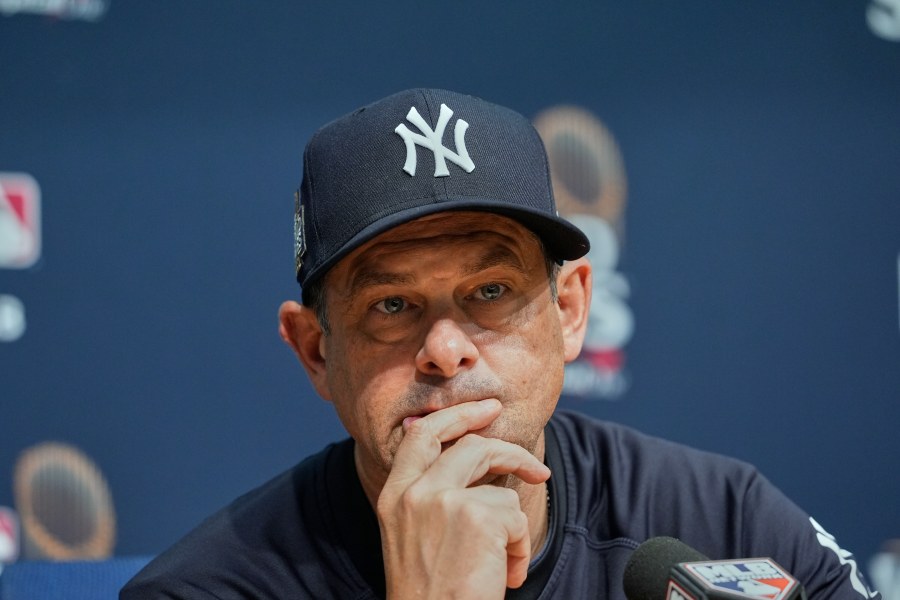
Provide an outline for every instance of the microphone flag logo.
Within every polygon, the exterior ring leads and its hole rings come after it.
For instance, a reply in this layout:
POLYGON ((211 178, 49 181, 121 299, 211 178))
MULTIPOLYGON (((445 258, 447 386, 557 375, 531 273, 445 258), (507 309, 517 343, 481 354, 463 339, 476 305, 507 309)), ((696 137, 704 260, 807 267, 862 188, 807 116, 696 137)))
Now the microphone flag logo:
POLYGON ((669 580, 669 583, 666 596, 666 600, 696 600, 693 595, 687 592, 684 588, 674 581, 669 580))
POLYGON ((766 558, 684 563, 682 566, 701 584, 711 590, 729 592, 737 598, 780 600, 788 598, 798 585, 797 581, 774 561, 766 558))
POLYGON ((9 508, 0 506, 0 569, 2 569, 2 564, 15 562, 19 553, 19 529, 18 520, 14 511, 9 508))

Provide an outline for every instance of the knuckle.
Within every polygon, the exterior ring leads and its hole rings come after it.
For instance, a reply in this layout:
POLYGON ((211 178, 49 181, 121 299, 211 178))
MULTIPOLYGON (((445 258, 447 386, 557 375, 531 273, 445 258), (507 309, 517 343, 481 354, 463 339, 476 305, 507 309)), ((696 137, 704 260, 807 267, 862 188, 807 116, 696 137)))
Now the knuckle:
POLYGON ((456 445, 465 450, 482 450, 486 444, 486 439, 476 434, 469 433, 463 436, 456 441, 456 445))
POLYGON ((408 513, 416 510, 427 501, 428 492, 422 485, 414 484, 404 490, 399 499, 399 504, 403 511, 408 513))
POLYGON ((477 503, 467 503, 460 506, 455 519, 460 526, 464 528, 469 528, 482 527, 491 520, 491 514, 485 507, 477 503))
POLYGON ((405 434, 405 437, 420 438, 436 437, 431 424, 428 419, 418 419, 409 425, 405 434))
POLYGON ((527 531, 529 526, 527 515, 522 511, 520 510, 516 512, 515 524, 519 532, 527 531))
POLYGON ((446 489, 448 490, 441 490, 435 494, 434 499, 436 505, 443 513, 451 513, 457 511, 459 504, 457 498, 457 494, 454 493, 454 490, 446 489))
POLYGON ((520 506, 520 500, 519 496, 517 492, 510 488, 500 488, 499 492, 500 492, 503 497, 503 499, 509 506, 514 507, 518 509, 520 506))

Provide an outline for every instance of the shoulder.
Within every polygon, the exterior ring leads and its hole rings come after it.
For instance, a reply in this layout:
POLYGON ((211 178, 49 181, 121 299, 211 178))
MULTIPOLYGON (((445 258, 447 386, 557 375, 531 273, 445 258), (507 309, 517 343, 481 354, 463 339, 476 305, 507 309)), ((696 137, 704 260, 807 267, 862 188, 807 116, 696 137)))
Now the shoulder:
POLYGON ((869 589, 852 555, 838 546, 834 538, 749 463, 651 436, 621 425, 600 421, 573 412, 559 411, 550 422, 563 456, 570 511, 579 522, 570 524, 592 534, 598 542, 615 539, 631 540, 635 545, 654 536, 673 536, 713 558, 770 556, 804 583, 810 597, 877 598, 876 594, 869 589))
POLYGON ((576 470, 585 469, 602 470, 602 476, 617 481, 639 478, 651 481, 669 481, 686 477, 712 476, 719 477, 726 475, 730 478, 744 480, 758 476, 756 469, 746 462, 719 454, 702 450, 644 433, 624 425, 603 421, 576 412, 561 410, 554 414, 551 423, 564 454, 578 459, 573 466, 576 470))
POLYGON ((574 515, 580 515, 584 526, 607 539, 626 538, 639 542, 650 537, 667 535, 697 542, 720 539, 732 532, 728 545, 738 545, 748 499, 777 498, 776 506, 782 498, 753 466, 740 460, 655 437, 622 425, 601 421, 572 412, 560 411, 551 421, 562 454, 567 484, 576 499, 571 505, 574 515))
POLYGON ((254 590, 253 597, 279 597, 277 591, 282 584, 289 588, 295 584, 283 580, 297 575, 288 571, 285 566, 301 561, 306 554, 315 554, 316 548, 305 542, 316 535, 316 529, 327 528, 327 521, 322 514, 322 506, 328 502, 315 492, 323 488, 319 481, 332 454, 346 450, 339 444, 330 446, 240 497, 208 518, 174 545, 156 558, 127 584, 122 593, 122 598, 170 597, 208 597, 228 598, 235 589, 254 590), (262 581, 267 589, 255 589, 262 581))

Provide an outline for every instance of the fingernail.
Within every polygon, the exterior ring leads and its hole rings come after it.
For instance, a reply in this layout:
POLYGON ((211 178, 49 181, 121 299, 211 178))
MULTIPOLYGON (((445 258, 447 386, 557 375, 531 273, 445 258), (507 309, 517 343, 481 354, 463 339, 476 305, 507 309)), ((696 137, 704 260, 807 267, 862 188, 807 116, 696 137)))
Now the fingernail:
POLYGON ((419 416, 410 416, 403 419, 402 426, 404 433, 408 429, 411 424, 423 417, 419 416))

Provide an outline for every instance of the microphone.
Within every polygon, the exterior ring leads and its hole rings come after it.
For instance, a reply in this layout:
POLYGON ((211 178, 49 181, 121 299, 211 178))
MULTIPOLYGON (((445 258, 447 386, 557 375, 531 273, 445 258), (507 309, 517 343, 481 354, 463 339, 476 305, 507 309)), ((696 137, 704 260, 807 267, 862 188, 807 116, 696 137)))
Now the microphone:
POLYGON ((635 551, 626 566, 623 582, 627 600, 736 600, 742 598, 777 600, 806 600, 806 593, 801 584, 777 563, 769 558, 760 558, 721 560, 712 560, 677 539, 669 537, 655 537, 642 543, 635 551))

